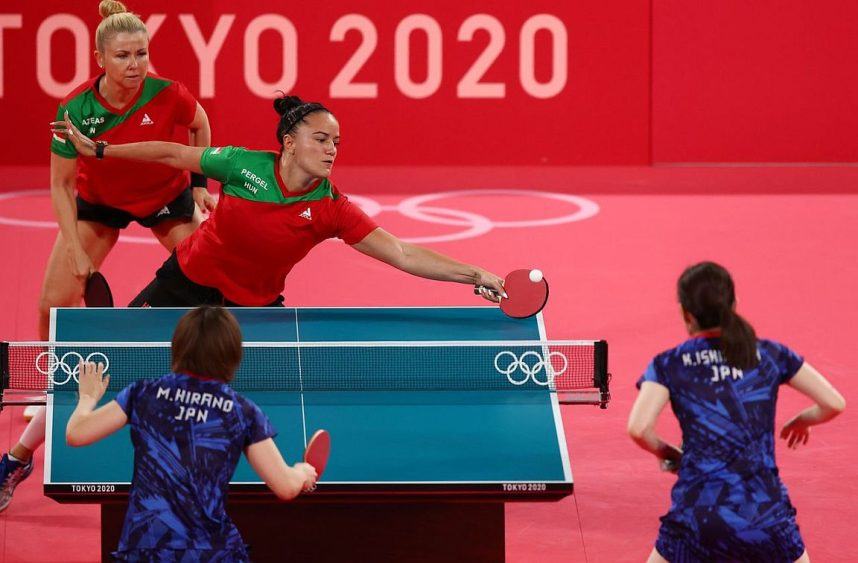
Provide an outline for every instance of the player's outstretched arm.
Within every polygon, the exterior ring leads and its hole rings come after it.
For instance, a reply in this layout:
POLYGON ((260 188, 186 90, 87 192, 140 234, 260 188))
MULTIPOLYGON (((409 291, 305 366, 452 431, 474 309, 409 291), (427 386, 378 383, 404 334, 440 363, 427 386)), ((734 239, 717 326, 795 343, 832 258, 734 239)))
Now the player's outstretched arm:
MULTIPOLYGON (((188 127, 189 131, 189 146, 206 148, 210 146, 211 142, 211 130, 209 121, 206 113, 201 104, 197 102, 196 110, 194 119, 188 127)), ((192 176, 193 197, 196 204, 203 213, 214 211, 216 206, 216 202, 203 184, 205 184, 204 177, 200 177, 201 183, 197 184, 192 176)))
POLYGON ((297 463, 291 467, 286 463, 273 440, 269 438, 246 447, 245 454, 251 466, 277 497, 283 500, 289 500, 295 497, 303 491, 312 490, 315 486, 317 476, 315 468, 306 463, 297 463))
MULTIPOLYGON (((355 249, 369 256, 386 263, 410 274, 428 279, 457 282, 488 287, 499 293, 503 292, 503 280, 494 274, 476 266, 466 264, 427 248, 402 241, 382 228, 376 228, 361 241, 353 245, 355 249)), ((487 293, 484 298, 497 302, 497 296, 487 293)))
POLYGON ((788 447, 795 449, 800 445, 808 442, 811 427, 828 421, 839 415, 845 408, 845 398, 812 366, 805 362, 798 371, 789 381, 789 385, 814 401, 814 405, 805 409, 797 414, 787 422, 781 430, 780 437, 788 441, 788 447))
POLYGON ((643 449, 655 455, 661 460, 669 460, 677 464, 682 454, 680 449, 662 440, 655 432, 655 425, 658 417, 669 400, 669 391, 665 386, 649 381, 644 381, 641 386, 640 391, 630 413, 628 424, 628 432, 634 442, 643 449))
POLYGON ((109 375, 103 375, 104 367, 102 363, 97 364, 90 362, 79 362, 79 399, 77 407, 69 419, 66 430, 66 441, 71 446, 84 446, 95 442, 109 435, 123 427, 127 421, 127 417, 125 413, 115 400, 100 408, 94 409, 103 396, 109 384, 109 375))
MULTIPOLYGON (((200 160, 206 147, 189 146, 176 143, 157 141, 144 142, 109 145, 102 146, 102 158, 117 158, 157 163, 179 169, 201 173, 200 160)), ((79 155, 90 156, 97 156, 98 143, 83 134, 71 121, 66 111, 64 121, 51 122, 52 132, 57 135, 63 135, 73 144, 79 155)))

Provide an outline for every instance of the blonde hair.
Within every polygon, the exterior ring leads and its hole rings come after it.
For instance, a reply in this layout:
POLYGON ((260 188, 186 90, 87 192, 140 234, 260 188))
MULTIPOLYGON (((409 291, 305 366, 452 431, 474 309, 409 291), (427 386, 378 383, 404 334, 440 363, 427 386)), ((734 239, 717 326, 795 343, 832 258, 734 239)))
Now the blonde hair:
POLYGON ((96 49, 103 53, 106 42, 117 34, 123 32, 132 33, 143 32, 148 39, 148 32, 143 22, 137 14, 129 12, 123 3, 115 0, 102 0, 99 4, 99 11, 103 19, 97 28, 95 37, 96 49))

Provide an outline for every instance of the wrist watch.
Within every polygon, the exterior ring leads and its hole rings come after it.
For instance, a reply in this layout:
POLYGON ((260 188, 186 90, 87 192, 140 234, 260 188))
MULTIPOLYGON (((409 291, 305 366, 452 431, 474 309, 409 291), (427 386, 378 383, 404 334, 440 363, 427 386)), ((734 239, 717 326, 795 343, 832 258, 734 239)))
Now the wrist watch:
POLYGON ((108 143, 103 141, 96 141, 95 144, 96 145, 95 150, 95 157, 100 160, 104 158, 104 151, 106 146, 108 146, 108 143))

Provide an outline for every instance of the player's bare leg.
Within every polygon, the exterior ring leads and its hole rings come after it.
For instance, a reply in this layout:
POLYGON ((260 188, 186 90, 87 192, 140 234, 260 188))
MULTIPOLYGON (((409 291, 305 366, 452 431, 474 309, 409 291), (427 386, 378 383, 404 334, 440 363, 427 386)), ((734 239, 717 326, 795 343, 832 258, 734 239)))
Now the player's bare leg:
POLYGON ((194 216, 189 219, 176 219, 164 221, 152 227, 152 232, 164 248, 172 252, 177 244, 196 230, 202 221, 202 214, 200 210, 195 207, 194 216))
MULTIPOLYGON (((39 302, 39 339, 49 340, 50 307, 59 307, 78 306, 83 296, 85 280, 74 275, 67 250, 67 244, 61 232, 59 232, 48 260, 39 302)), ((88 221, 77 221, 78 236, 84 250, 90 258, 96 269, 100 268, 104 260, 118 239, 119 230, 102 224, 88 221)))

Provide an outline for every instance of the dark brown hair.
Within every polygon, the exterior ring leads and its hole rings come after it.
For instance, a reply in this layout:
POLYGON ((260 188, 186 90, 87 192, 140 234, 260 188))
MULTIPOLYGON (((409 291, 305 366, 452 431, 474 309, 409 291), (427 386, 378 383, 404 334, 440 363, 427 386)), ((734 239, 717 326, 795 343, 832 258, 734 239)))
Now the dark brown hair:
POLYGON ((735 292, 733 280, 725 268, 713 262, 701 262, 687 268, 679 278, 677 290, 680 303, 687 312, 694 316, 701 330, 721 328, 720 347, 726 361, 730 365, 742 369, 751 369, 757 366, 758 362, 756 346, 757 339, 753 327, 743 318, 735 312, 735 292))
POLYGON ((282 148, 284 136, 293 132, 299 124, 303 122, 308 115, 318 112, 332 113, 319 102, 304 102, 299 96, 288 96, 284 94, 283 96, 274 100, 273 105, 275 110, 280 117, 276 133, 278 141, 282 148))
POLYGON ((242 335, 237 321, 231 313, 222 307, 202 306, 191 311, 182 316, 177 325, 172 338, 172 371, 186 373, 202 377, 217 379, 227 382, 232 381, 242 358, 242 335))

